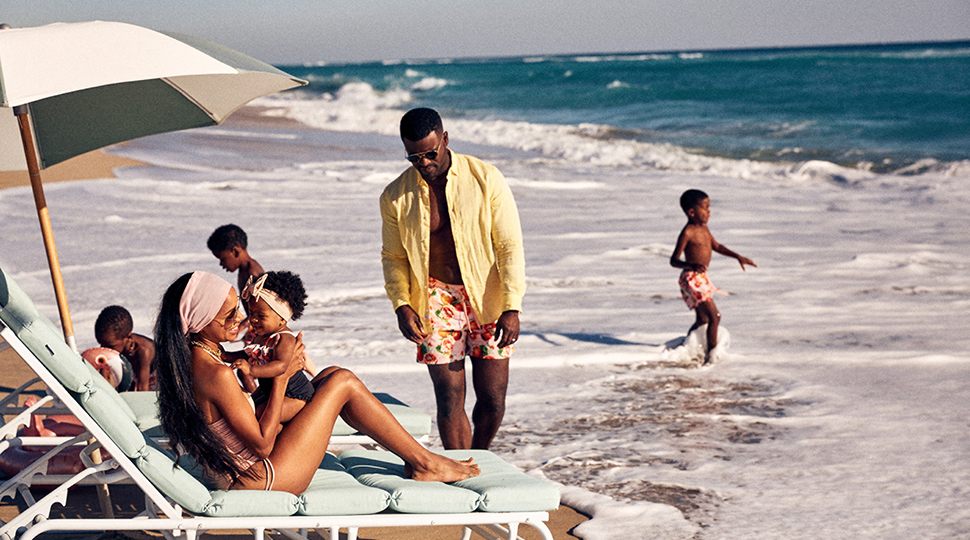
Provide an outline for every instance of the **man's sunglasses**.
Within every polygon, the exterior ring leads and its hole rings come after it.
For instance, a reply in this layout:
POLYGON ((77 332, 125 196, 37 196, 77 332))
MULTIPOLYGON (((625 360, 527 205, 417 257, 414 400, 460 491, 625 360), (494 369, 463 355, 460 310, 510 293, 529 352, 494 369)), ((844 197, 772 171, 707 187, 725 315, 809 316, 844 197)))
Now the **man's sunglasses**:
POLYGON ((427 158, 428 160, 433 161, 438 157, 439 152, 443 139, 442 139, 437 148, 433 150, 421 153, 409 154, 406 157, 407 160, 413 164, 417 164, 419 162, 423 159, 427 158))

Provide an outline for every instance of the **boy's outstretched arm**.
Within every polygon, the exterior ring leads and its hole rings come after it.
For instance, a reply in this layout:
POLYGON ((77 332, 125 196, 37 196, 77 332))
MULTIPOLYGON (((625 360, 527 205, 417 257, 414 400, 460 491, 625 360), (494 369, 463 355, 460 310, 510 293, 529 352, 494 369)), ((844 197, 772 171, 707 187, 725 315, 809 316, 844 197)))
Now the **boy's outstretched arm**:
POLYGON ((745 271, 745 265, 748 265, 757 268, 757 265, 750 259, 741 255, 718 243, 712 238, 712 249, 716 252, 723 255, 734 258, 740 263, 743 271, 745 271))

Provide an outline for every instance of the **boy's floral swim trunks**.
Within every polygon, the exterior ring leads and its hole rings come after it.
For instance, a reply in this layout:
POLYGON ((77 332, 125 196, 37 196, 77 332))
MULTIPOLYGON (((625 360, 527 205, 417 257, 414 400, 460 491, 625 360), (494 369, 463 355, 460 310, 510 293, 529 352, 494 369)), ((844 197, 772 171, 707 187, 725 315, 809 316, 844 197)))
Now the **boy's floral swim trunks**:
POLYGON ((679 279, 679 283, 682 296, 688 308, 692 310, 699 305, 704 303, 712 298, 714 293, 721 294, 727 296, 727 294, 716 288, 708 278, 706 273, 699 273, 692 270, 686 269, 682 271, 679 279))

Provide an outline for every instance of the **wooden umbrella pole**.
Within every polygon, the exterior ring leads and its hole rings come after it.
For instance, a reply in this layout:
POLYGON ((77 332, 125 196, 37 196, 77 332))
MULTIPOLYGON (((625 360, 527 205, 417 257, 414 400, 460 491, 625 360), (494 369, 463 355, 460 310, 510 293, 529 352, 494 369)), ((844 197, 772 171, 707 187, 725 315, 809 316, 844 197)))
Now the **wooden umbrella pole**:
MULTIPOLYGON (((18 119, 32 189, 46 251, 62 326, 67 344, 76 352, 78 351, 61 271, 40 174, 40 170, 33 138, 27 106, 21 105, 13 109, 18 119)), ((114 519, 114 514, 107 484, 97 484, 96 489, 102 513, 106 519, 114 519)), ((96 465, 102 463, 101 451, 97 449, 91 453, 91 461, 96 465)), ((89 443, 95 442, 92 438, 89 443)))
POLYGON ((40 170, 31 129, 30 120, 26 106, 18 106, 14 111, 17 116, 24 148, 32 190, 39 219, 51 275, 60 318, 66 342, 74 351, 78 352, 75 336, 61 270, 55 244, 47 205, 40 174, 40 170))

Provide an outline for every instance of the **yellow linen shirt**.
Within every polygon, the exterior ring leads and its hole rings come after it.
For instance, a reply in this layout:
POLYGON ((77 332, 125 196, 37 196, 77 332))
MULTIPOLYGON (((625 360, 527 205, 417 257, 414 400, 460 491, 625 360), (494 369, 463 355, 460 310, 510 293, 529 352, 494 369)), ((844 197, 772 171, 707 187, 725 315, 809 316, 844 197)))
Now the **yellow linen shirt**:
MULTIPOLYGON (((524 255, 520 222, 514 199, 503 175, 493 166, 473 157, 455 153, 450 151, 451 161, 446 188, 446 197, 459 267, 472 309, 483 324, 494 322, 506 310, 520 311, 525 290, 524 255)), ((386 292, 395 309, 409 304, 422 319, 425 331, 429 331, 428 292, 430 244, 430 188, 413 166, 386 187, 380 199, 382 218, 382 261, 386 292)))

